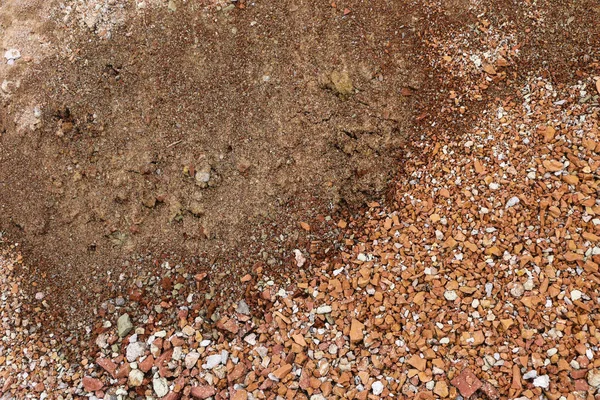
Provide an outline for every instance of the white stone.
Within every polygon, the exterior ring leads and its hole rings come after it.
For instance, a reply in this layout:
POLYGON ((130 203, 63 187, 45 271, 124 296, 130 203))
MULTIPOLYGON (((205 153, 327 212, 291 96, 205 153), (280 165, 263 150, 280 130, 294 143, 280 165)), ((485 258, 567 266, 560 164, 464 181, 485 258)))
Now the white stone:
POLYGON ((444 295, 445 299, 449 301, 453 301, 457 299, 458 297, 457 293, 453 290, 448 290, 444 292, 444 295))
POLYGON ((350 371, 352 367, 352 365, 348 359, 344 357, 342 359, 341 357, 339 364, 337 365, 341 372, 350 371))
POLYGON ((327 305, 321 305, 323 306, 319 306, 316 311, 318 315, 319 314, 327 314, 331 312, 332 310, 331 306, 327 305))
POLYGON ((187 369, 191 369, 195 366, 197 362, 200 357, 200 353, 193 351, 189 353, 188 353, 185 358, 185 365, 187 369))
POLYGON ((536 370, 532 370, 530 371, 529 371, 523 375, 523 379, 528 380, 528 379, 532 379, 536 377, 537 377, 537 372, 536 370))
POLYGON ((212 355, 207 357, 206 359, 206 363, 201 366, 205 369, 212 369, 216 367, 221 364, 221 354, 215 354, 217 355, 212 355))
POLYGON ((253 346, 256 344, 256 334, 252 333, 251 333, 244 337, 244 341, 253 346))
POLYGON ((167 381, 165 378, 154 378, 153 381, 153 388, 158 397, 162 397, 167 395, 169 393, 169 389, 167 381))
POLYGON ((268 352, 268 350, 266 347, 262 346, 261 346, 257 348, 256 347, 256 351, 259 356, 263 358, 267 356, 268 352))
POLYGON ((128 345, 126 349, 126 357, 129 362, 133 362, 135 361, 145 353, 146 347, 145 343, 141 342, 133 342, 128 345))
POLYGON ((181 346, 177 346, 173 348, 172 359, 172 360, 177 361, 181 360, 183 357, 183 350, 181 346))
POLYGON ((493 284, 488 282, 488 283, 485 284, 486 295, 487 297, 491 297, 493 288, 493 284))
POLYGON ((595 388, 600 387, 600 369, 593 369, 588 372, 587 377, 587 381, 590 386, 595 387, 595 388))
POLYGON ((302 267, 305 264, 306 260, 302 253, 299 249, 295 249, 294 251, 296 263, 298 267, 302 267))
POLYGON ((229 355, 228 351, 224 350, 222 350, 221 353, 221 362, 224 366, 226 364, 229 357, 229 355))
POLYGON ((236 312, 245 315, 250 315, 250 309, 247 303, 246 303, 243 299, 239 301, 237 306, 236 308, 236 312))
POLYGON ((433 374, 436 375, 442 375, 444 374, 444 370, 439 368, 440 367, 433 366, 432 371, 433 374))
POLYGON ((108 337, 107 334, 103 333, 104 334, 101 334, 97 337, 95 342, 98 347, 104 349, 108 347, 109 345, 107 341, 108 337))
POLYGON ((582 292, 576 289, 574 290, 572 290, 570 294, 571 298, 572 301, 576 301, 581 299, 582 295, 582 292))
POLYGON ((211 340, 207 340, 209 339, 206 340, 202 340, 200 343, 200 347, 207 347, 211 344, 211 340))
POLYGON ((373 394, 377 396, 381 394, 383 392, 384 386, 381 381, 375 381, 372 385, 372 390, 373 394))
POLYGON ((525 290, 529 291, 533 290, 534 286, 534 284, 533 280, 530 279, 526 281, 524 285, 523 285, 525 290))
POLYGON ((128 381, 129 386, 136 387, 141 385, 143 381, 144 377, 144 373, 138 369, 132 369, 129 374, 128 381))
POLYGON ((477 68, 481 67, 482 63, 482 61, 479 55, 475 54, 473 54, 468 58, 474 63, 477 68))
POLYGON ((198 171, 197 173, 196 171, 195 177, 196 181, 200 182, 201 183, 206 183, 210 181, 210 171, 198 171))
POLYGON ((533 382, 534 387, 539 387, 544 389, 548 388, 550 383, 550 379, 548 375, 543 375, 535 378, 533 382))
POLYGON ((20 50, 12 48, 14 49, 10 49, 5 52, 4 57, 7 61, 16 60, 20 58, 21 56, 20 50))
POLYGON ((524 293, 524 286, 520 283, 516 282, 510 290, 511 295, 516 298, 517 298, 521 297, 524 293))
POLYGON ((510 208, 518 204, 520 201, 519 197, 515 196, 512 196, 507 202, 505 206, 506 209, 510 208))

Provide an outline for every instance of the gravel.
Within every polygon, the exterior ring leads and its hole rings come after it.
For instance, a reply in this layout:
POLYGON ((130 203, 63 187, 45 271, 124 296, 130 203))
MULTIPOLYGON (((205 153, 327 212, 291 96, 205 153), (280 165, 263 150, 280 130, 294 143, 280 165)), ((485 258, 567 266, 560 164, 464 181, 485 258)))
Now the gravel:
MULTIPOLYGON (((506 79, 499 59, 517 62, 512 33, 502 32, 482 18, 477 43, 490 52, 465 47, 458 37, 439 38, 433 51, 441 51, 434 65, 461 82, 461 93, 439 92, 453 96, 447 107, 450 116, 459 117, 462 95, 477 100, 485 112, 479 113, 473 127, 457 135, 427 124, 435 138, 424 137, 412 143, 429 158, 427 163, 408 157, 389 202, 372 202, 356 214, 328 220, 336 242, 325 254, 313 249, 302 250, 302 271, 298 252, 288 252, 287 270, 296 272, 278 280, 258 265, 247 280, 244 300, 226 299, 218 310, 194 302, 214 296, 214 287, 209 287, 178 264, 154 276, 140 277, 128 293, 140 289, 143 299, 119 298, 98 309, 97 322, 76 339, 70 332, 44 332, 41 315, 52 307, 38 289, 24 290, 15 267, 26 269, 17 245, 1 251, 0 266, 3 342, 0 348, 0 387, 5 398, 48 398, 56 393, 66 398, 122 398, 146 396, 247 398, 365 398, 372 397, 425 398, 530 398, 593 397, 600 383, 598 315, 599 227, 594 221, 600 212, 598 171, 600 167, 596 106, 579 102, 581 92, 596 90, 590 78, 557 89, 545 76, 533 77, 506 99, 487 98, 483 86, 506 79), (64 343, 85 343, 76 363, 67 361, 64 343), (478 70, 495 61, 494 69, 478 70), (569 99, 559 105, 555 99, 569 99)), ((319 242, 301 223, 298 231, 319 242)))
POLYGON ((444 298, 449 301, 455 301, 458 297, 457 293, 453 290, 448 290, 444 292, 444 298))
POLYGON ((130 318, 128 314, 123 314, 118 318, 117 323, 117 332, 119 336, 120 337, 124 337, 128 335, 133 329, 133 325, 130 318))
POLYGON ((126 349, 126 357, 129 362, 133 362, 144 355, 147 347, 145 343, 139 342, 133 342, 128 345, 126 349))

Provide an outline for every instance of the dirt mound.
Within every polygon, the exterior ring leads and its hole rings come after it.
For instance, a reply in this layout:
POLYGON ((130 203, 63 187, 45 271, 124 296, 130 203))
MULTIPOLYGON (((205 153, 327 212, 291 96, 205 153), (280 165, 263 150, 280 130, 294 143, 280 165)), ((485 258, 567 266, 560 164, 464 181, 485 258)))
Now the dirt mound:
POLYGON ((79 300, 68 305, 75 311, 101 293, 108 294, 117 290, 120 275, 135 275, 155 265, 139 256, 170 251, 206 270, 212 267, 222 276, 244 274, 257 259, 275 270, 298 243, 298 222, 331 213, 340 203, 358 204, 383 192, 390 178, 413 119, 414 93, 425 77, 414 58, 417 20, 408 8, 383 2, 350 2, 342 8, 326 3, 317 5, 285 1, 254 3, 239 2, 222 7, 173 2, 162 7, 122 4, 88 15, 94 7, 74 7, 63 15, 54 9, 44 30, 52 52, 29 63, 19 60, 8 71, 8 81, 20 81, 3 100, 0 172, 1 229, 22 240, 31 263, 38 266, 30 281, 49 286, 48 292, 79 300), (373 18, 357 18, 353 15, 369 15, 373 18))

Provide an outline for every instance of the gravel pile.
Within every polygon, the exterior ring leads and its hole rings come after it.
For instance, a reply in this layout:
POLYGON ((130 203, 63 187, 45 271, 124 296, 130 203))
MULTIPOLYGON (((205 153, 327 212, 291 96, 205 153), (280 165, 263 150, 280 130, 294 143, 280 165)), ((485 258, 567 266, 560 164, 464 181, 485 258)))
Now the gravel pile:
MULTIPOLYGON (((0 261, 2 339, 0 347, 0 399, 25 398, 160 399, 361 399, 394 398, 571 399, 600 397, 600 271, 600 131, 598 125, 600 78, 581 72, 579 81, 569 85, 555 85, 550 77, 538 74, 518 83, 512 82, 501 96, 488 95, 488 88, 511 79, 508 68, 518 62, 520 52, 510 29, 496 30, 481 16, 478 47, 466 49, 464 40, 474 40, 468 35, 430 42, 432 50, 440 54, 433 68, 442 69, 463 85, 461 91, 448 91, 440 114, 459 121, 478 99, 478 118, 459 133, 424 115, 431 132, 414 141, 415 154, 409 154, 389 202, 371 202, 363 212, 351 217, 323 217, 323 221, 340 236, 326 252, 315 240, 310 251, 296 250, 287 267, 290 276, 272 277, 258 265, 238 283, 246 288, 244 299, 206 308, 213 293, 206 285, 207 274, 190 275, 183 267, 163 261, 161 275, 141 275, 126 294, 106 302, 97 309, 96 322, 76 335, 66 331, 48 332, 43 317, 50 307, 42 291, 24 290, 15 271, 24 268, 18 246, 5 245, 0 261)), ((311 236, 311 226, 302 221, 297 230, 311 236)))

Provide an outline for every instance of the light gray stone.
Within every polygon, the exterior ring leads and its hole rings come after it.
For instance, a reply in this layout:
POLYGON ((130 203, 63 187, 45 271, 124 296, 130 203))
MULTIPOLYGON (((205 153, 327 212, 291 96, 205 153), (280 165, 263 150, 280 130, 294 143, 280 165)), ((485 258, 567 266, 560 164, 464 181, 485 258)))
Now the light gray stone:
POLYGON ((117 322, 117 331, 120 338, 124 337, 133 330, 133 325, 130 318, 128 314, 127 313, 120 316, 117 322))

